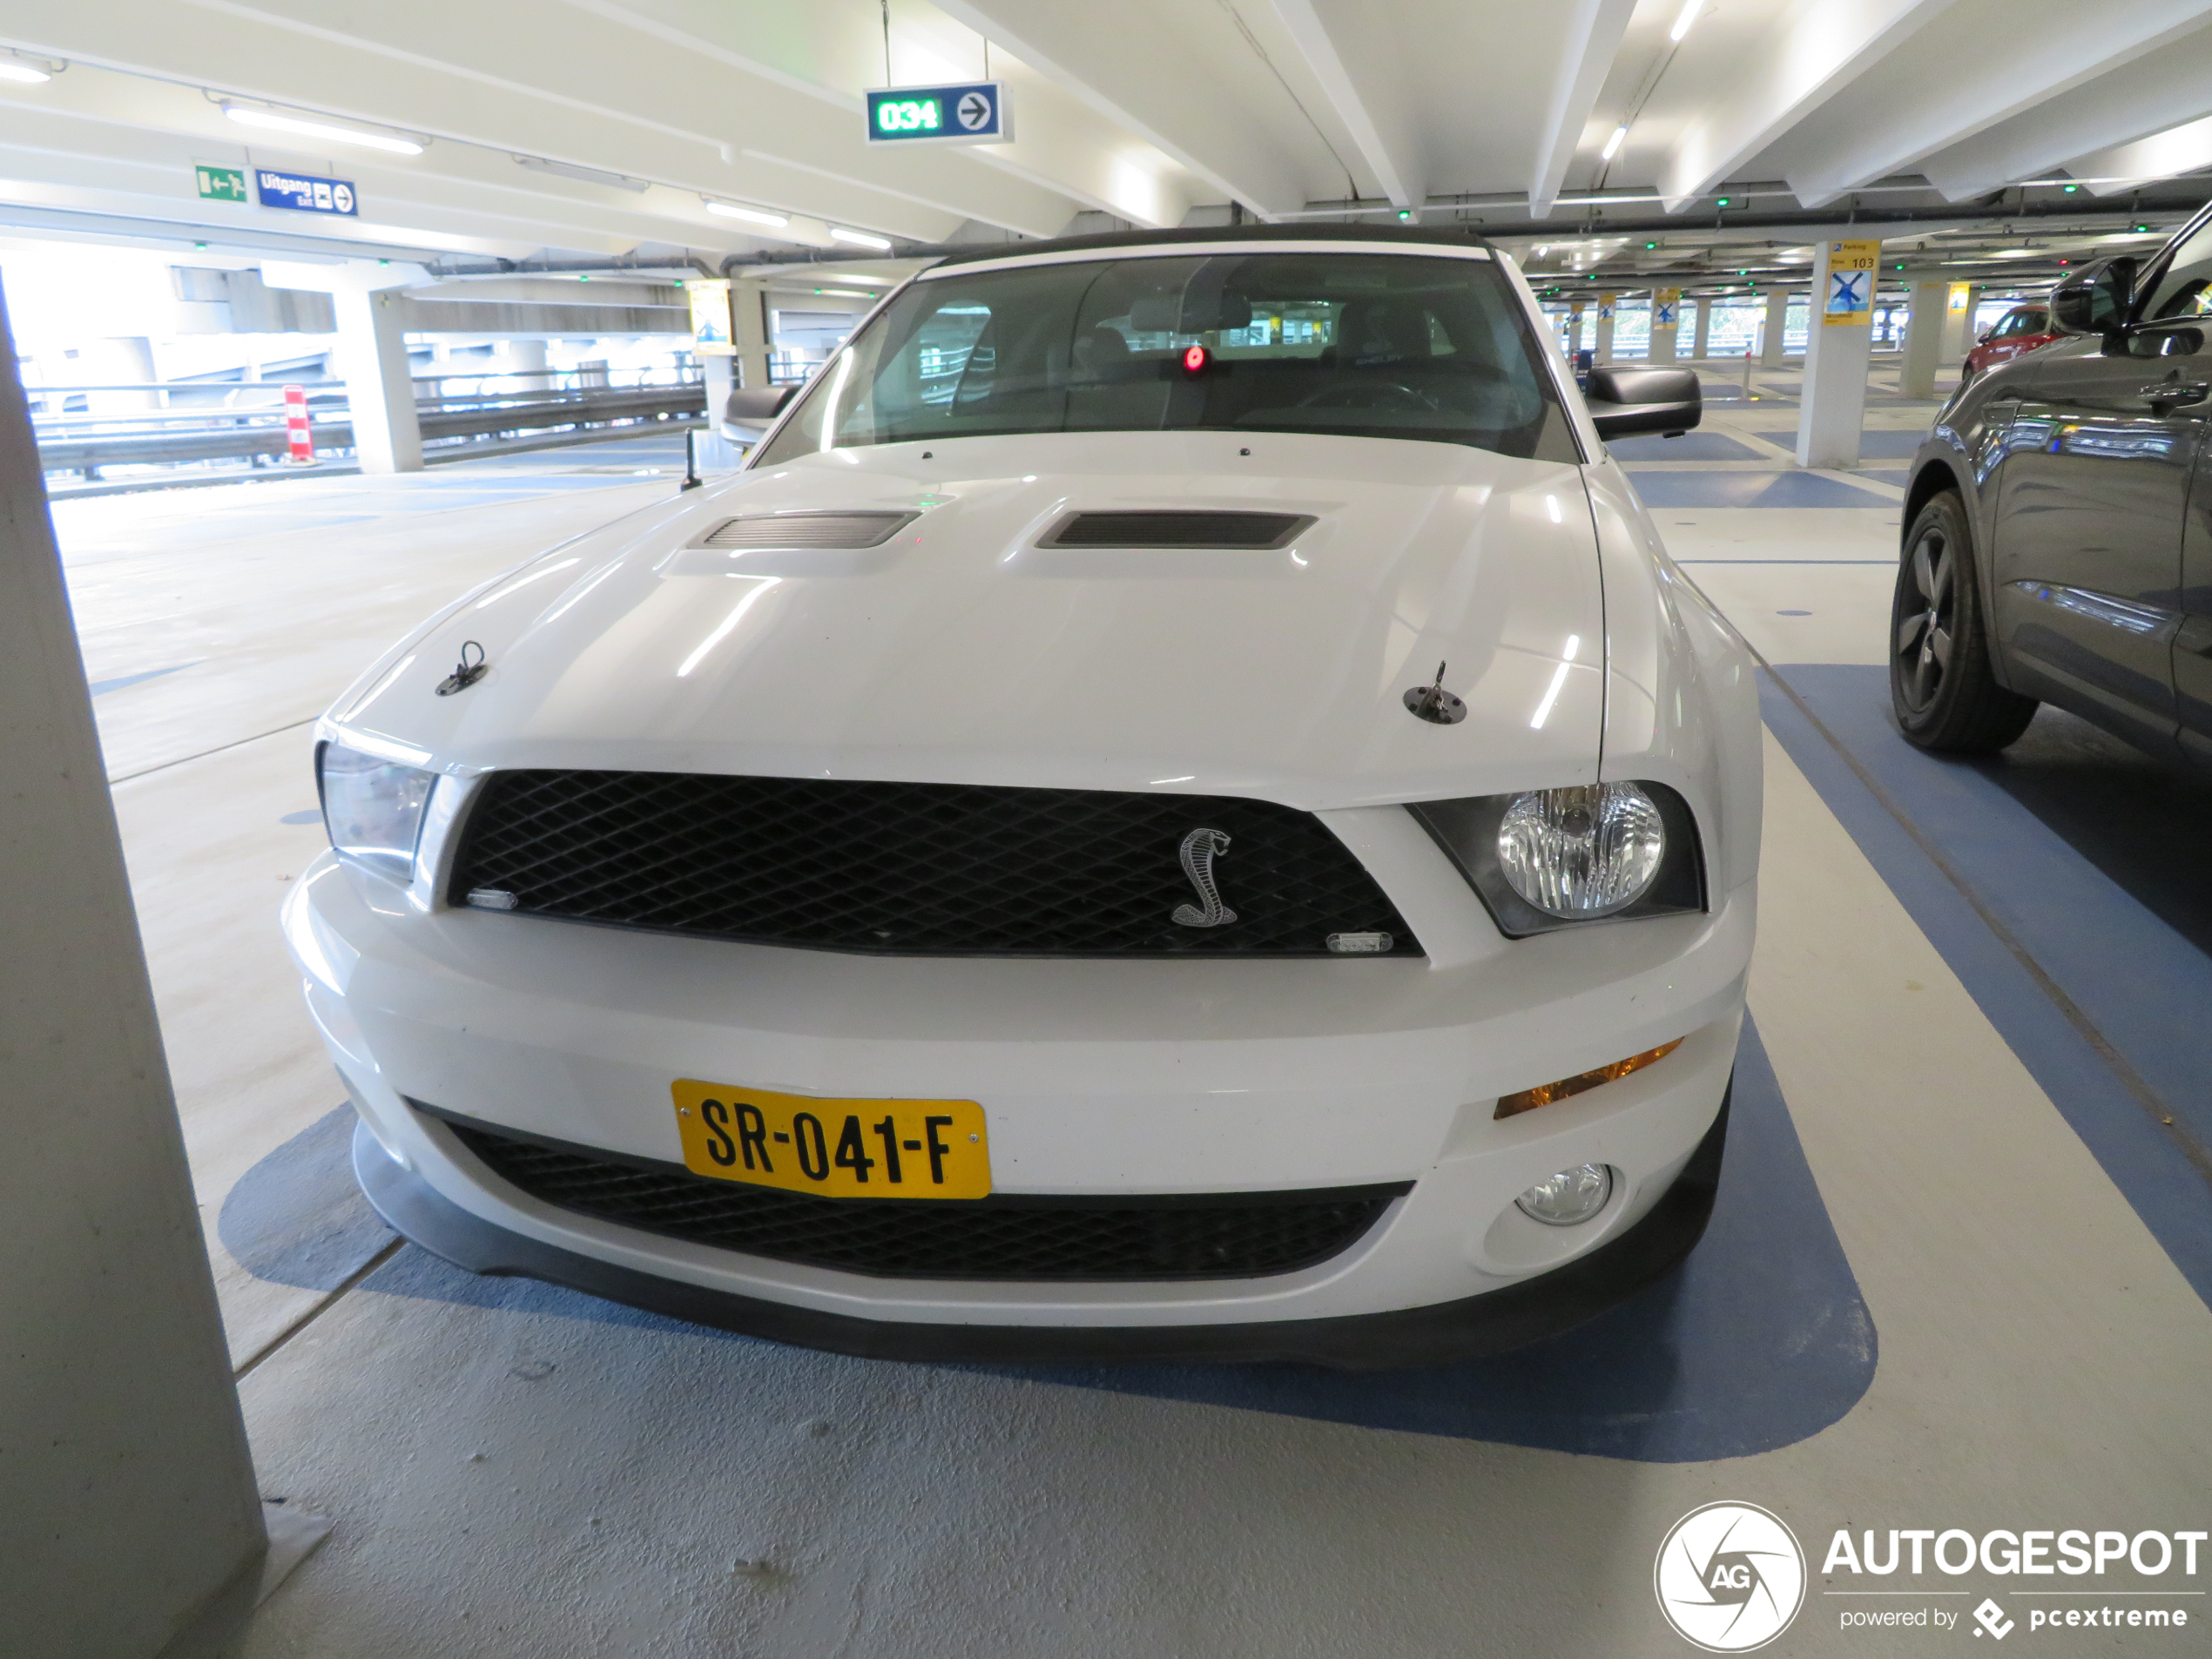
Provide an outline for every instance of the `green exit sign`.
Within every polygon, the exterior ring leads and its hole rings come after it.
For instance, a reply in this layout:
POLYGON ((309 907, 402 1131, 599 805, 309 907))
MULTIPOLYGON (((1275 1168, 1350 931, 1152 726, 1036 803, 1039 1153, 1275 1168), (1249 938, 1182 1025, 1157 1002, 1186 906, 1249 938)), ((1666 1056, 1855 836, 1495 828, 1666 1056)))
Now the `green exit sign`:
POLYGON ((248 200, 246 176, 241 169, 200 165, 195 167, 198 196, 201 199, 245 203, 248 200))

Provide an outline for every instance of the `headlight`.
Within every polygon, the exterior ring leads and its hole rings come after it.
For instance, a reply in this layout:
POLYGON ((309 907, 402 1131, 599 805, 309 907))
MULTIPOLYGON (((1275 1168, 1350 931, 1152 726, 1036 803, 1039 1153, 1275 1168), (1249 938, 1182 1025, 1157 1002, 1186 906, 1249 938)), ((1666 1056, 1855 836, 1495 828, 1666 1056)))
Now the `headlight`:
POLYGON ((318 752, 319 786, 325 823, 331 844, 341 858, 403 886, 412 880, 414 856, 425 808, 436 778, 435 773, 327 742, 318 752))
POLYGON ((1703 910, 1705 903, 1703 866, 1695 819, 1679 793, 1656 782, 1619 782, 1414 804, 1407 808, 1458 866, 1507 936, 1521 937, 1585 921, 1703 910))
POLYGON ((1660 867, 1667 840, 1658 809, 1648 793, 1634 784, 1606 784, 1523 792, 1508 806, 1496 834, 1499 866, 1516 894, 1548 915, 1571 919, 1609 915, 1625 908, 1647 892, 1660 867))

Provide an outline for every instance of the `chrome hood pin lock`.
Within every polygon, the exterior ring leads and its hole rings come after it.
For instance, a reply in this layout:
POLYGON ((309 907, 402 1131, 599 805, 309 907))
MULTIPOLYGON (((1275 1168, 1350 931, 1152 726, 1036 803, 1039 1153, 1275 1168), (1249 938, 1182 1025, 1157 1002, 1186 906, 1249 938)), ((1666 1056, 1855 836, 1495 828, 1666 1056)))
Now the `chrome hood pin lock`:
POLYGON ((453 672, 435 687, 435 694, 442 697, 451 696, 475 684, 488 673, 489 668, 483 647, 477 641, 464 641, 461 652, 461 658, 453 672))
POLYGON ((1419 718, 1437 725, 1456 725, 1467 718, 1467 706, 1463 699, 1444 689, 1443 682, 1447 664, 1440 662, 1433 685, 1410 688, 1404 692, 1402 700, 1406 708, 1419 718))

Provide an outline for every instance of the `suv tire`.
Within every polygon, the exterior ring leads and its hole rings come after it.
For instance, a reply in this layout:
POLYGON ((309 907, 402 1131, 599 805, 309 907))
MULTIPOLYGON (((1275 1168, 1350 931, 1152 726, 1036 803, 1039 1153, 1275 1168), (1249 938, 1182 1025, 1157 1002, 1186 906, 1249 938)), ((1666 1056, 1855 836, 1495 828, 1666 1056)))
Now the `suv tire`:
POLYGON ((1943 753, 1986 754, 2000 751, 2022 735, 2039 705, 2036 700, 2007 690, 1996 680, 1964 503, 1957 490, 1945 490, 1928 501, 1915 517, 1906 536, 1894 592, 1891 622, 1890 678, 1893 709, 1905 738, 1924 750, 1943 753))

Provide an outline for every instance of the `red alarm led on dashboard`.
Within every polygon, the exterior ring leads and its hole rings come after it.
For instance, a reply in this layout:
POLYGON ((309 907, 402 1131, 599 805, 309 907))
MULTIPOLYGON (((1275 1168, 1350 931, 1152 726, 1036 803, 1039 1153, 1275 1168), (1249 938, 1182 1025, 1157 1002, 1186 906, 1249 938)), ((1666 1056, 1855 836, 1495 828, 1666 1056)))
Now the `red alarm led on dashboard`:
POLYGON ((1202 345, 1195 344, 1187 348, 1183 359, 1184 367, 1188 373, 1195 374, 1204 370, 1209 361, 1209 354, 1206 347, 1202 345))

